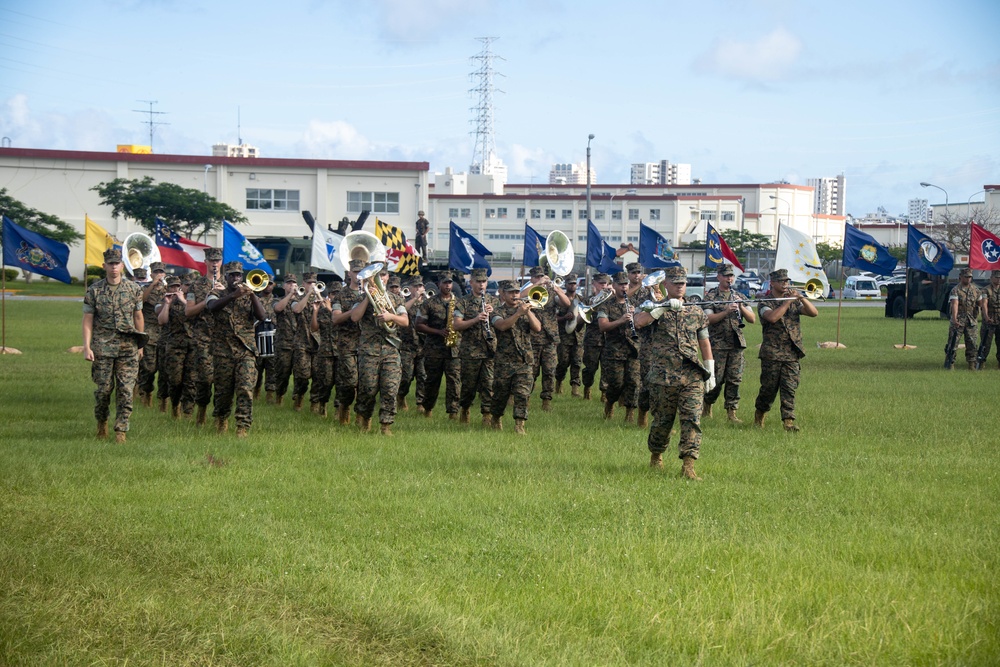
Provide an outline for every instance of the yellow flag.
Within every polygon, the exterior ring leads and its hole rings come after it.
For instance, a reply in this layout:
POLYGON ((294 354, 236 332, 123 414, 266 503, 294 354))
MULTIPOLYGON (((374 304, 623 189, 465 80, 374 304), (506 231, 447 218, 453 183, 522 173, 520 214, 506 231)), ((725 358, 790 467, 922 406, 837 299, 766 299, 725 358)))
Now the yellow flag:
POLYGON ((100 266, 104 263, 103 254, 106 250, 122 244, 111 235, 102 227, 85 215, 86 232, 85 233, 85 265, 91 265, 100 266))

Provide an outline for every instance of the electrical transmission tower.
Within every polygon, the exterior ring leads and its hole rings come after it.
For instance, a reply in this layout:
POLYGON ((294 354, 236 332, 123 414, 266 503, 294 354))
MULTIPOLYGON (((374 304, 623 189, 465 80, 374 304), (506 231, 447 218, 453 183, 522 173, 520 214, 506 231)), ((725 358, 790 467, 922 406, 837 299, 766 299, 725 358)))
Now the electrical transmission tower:
POLYGON ((154 130, 156 126, 163 125, 169 125, 169 123, 157 121, 153 120, 156 115, 165 115, 166 112, 153 111, 153 105, 158 103, 157 101, 139 100, 138 102, 149 105, 149 110, 132 110, 135 112, 149 115, 149 120, 142 123, 149 125, 149 141, 150 149, 152 152, 154 130))
POLYGON ((469 172, 473 174, 490 174, 497 161, 494 122, 494 112, 493 97, 495 92, 504 93, 495 87, 494 78, 501 75, 493 69, 493 60, 505 60, 491 52, 491 44, 499 38, 490 37, 476 38, 483 43, 482 51, 470 59, 478 65, 478 69, 469 75, 478 84, 468 92, 478 95, 478 104, 470 109, 475 114, 472 122, 476 128, 474 132, 476 138, 473 158, 469 172))

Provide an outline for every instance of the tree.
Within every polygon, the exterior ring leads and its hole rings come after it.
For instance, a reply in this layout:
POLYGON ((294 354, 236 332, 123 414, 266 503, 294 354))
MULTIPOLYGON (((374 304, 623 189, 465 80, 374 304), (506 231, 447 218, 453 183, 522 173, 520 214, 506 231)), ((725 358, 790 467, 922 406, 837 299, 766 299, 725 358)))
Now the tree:
POLYGON ((112 217, 117 220, 121 216, 135 221, 151 234, 155 234, 157 217, 184 237, 196 238, 221 228, 223 218, 235 224, 248 222, 246 217, 227 205, 199 190, 186 188, 170 183, 154 183, 152 177, 147 176, 140 180, 119 178, 90 188, 102 196, 101 205, 112 206, 112 217))
POLYGON ((940 216, 935 216, 934 223, 923 229, 930 236, 944 243, 955 252, 965 254, 970 251, 971 233, 970 223, 974 222, 992 233, 1000 235, 1000 210, 989 207, 979 207, 969 211, 957 212, 948 211, 940 216))
POLYGON ((769 236, 744 230, 726 230, 722 236, 733 251, 739 256, 744 255, 748 250, 765 249, 771 249, 771 240, 769 236))
POLYGON ((819 242, 815 244, 817 254, 823 264, 841 260, 843 255, 843 250, 839 245, 826 242, 819 242))
POLYGON ((79 232, 70 224, 55 216, 32 209, 8 194, 6 188, 0 188, 0 212, 18 225, 51 239, 65 243, 69 245, 74 245, 85 238, 83 234, 79 232))

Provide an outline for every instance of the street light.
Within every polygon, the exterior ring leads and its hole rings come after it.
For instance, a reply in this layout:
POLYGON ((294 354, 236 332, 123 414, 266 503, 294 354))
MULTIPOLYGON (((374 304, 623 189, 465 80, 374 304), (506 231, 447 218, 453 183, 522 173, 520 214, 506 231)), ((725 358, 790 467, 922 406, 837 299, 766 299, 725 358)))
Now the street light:
POLYGON ((207 178, 208 172, 214 167, 210 164, 204 164, 204 191, 207 195, 208 190, 207 187, 207 178))
MULTIPOLYGON (((972 217, 971 210, 971 202, 972 198, 981 193, 986 193, 985 188, 976 192, 969 196, 967 203, 967 214, 971 222, 972 217)), ((985 204, 985 200, 983 203, 985 204)))
MULTIPOLYGON (((947 191, 943 188, 934 184, 926 182, 920 182, 920 186, 925 188, 928 187, 932 187, 940 190, 945 193, 946 205, 946 215, 949 208, 949 200, 947 191)), ((931 224, 933 224, 933 216, 931 219, 931 224)))
POLYGON ((588 137, 586 152, 586 217, 589 221, 591 214, 591 148, 590 143, 595 137, 595 135, 591 133, 588 137))
MULTIPOLYGON (((792 224, 790 219, 791 215, 790 211, 791 207, 788 201, 780 197, 774 195, 770 195, 770 199, 785 203, 788 208, 787 212, 789 224, 792 224)), ((776 206, 770 208, 769 210, 774 210, 778 213, 778 208, 776 204, 776 206)), ((780 218, 779 223, 780 225, 780 218)))

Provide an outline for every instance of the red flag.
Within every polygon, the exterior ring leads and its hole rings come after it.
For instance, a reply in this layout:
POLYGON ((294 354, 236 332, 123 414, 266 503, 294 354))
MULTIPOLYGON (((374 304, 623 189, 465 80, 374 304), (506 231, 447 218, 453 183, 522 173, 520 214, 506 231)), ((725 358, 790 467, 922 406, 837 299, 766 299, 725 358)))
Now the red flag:
POLYGON ((181 237, 158 219, 156 223, 156 237, 155 241, 160 252, 161 260, 166 264, 194 269, 205 275, 207 269, 204 258, 204 249, 212 246, 181 237))
POLYGON ((975 223, 971 223, 970 267, 974 269, 991 270, 1000 270, 1000 237, 992 233, 975 223))
POLYGON ((735 266, 742 272, 746 271, 735 254, 728 245, 722 236, 719 235, 720 246, 723 257, 735 266))

